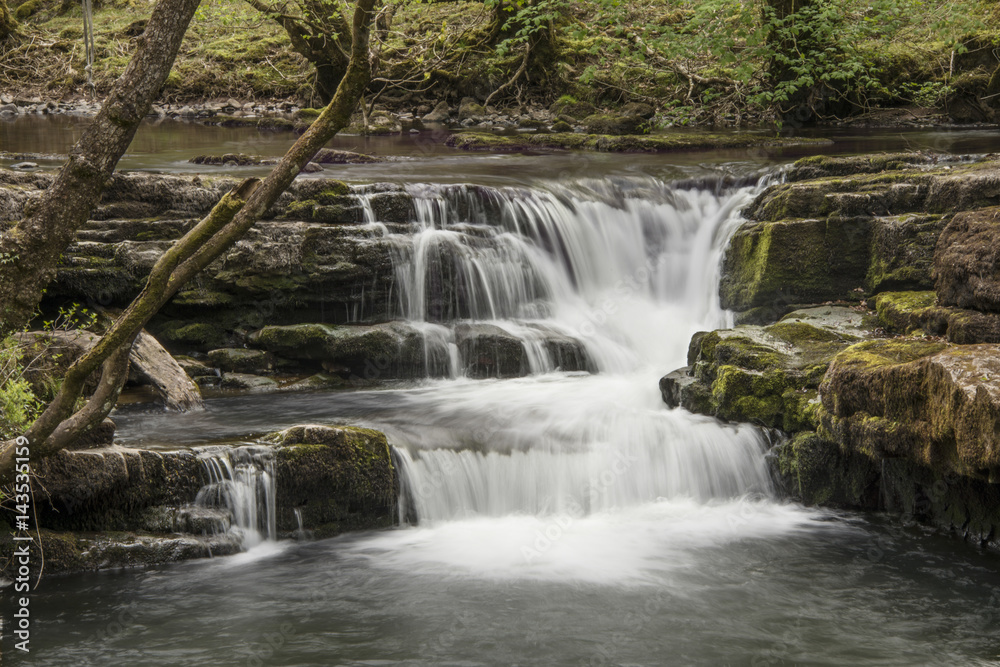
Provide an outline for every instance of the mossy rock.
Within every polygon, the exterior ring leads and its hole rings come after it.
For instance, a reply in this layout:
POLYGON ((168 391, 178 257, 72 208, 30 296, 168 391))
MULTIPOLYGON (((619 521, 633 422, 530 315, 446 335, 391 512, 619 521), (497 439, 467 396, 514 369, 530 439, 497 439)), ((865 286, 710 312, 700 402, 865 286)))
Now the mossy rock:
POLYGON ((857 290, 864 290, 869 265, 873 223, 868 218, 830 218, 785 220, 777 222, 746 223, 731 239, 723 262, 720 290, 721 301, 724 308, 744 311, 759 307, 772 308, 776 320, 785 304, 813 303, 857 298, 857 290))
POLYGON ((828 156, 822 155, 803 158, 795 162, 786 174, 786 181, 793 182, 821 178, 879 173, 909 169, 916 167, 929 167, 948 157, 931 155, 924 153, 885 153, 854 156, 828 156))
POLYGON ((345 368, 353 376, 370 380, 421 375, 424 369, 424 356, 422 339, 417 332, 400 323, 392 323, 369 326, 330 326, 318 324, 307 324, 265 327, 249 337, 248 343, 255 348, 265 350, 284 358, 305 361, 324 362, 345 368))
POLYGON ((263 117, 256 122, 256 126, 259 130, 266 131, 293 131, 297 129, 297 124, 290 120, 278 117, 263 117))
POLYGON ((773 448, 771 460, 782 483, 784 492, 792 498, 807 505, 818 505, 857 509, 878 509, 879 495, 880 467, 871 459, 861 455, 844 452, 837 443, 822 438, 812 431, 799 433, 773 448))
POLYGON ((863 337, 872 335, 874 322, 864 314, 840 307, 820 307, 792 312, 777 323, 767 327, 744 325, 732 329, 696 334, 689 351, 689 366, 662 378, 660 385, 664 401, 672 407, 682 406, 692 411, 732 421, 748 422, 792 432, 817 429, 820 405, 817 391, 831 359, 839 352, 863 337))
POLYGON ((1000 347, 986 344, 953 346, 942 342, 915 338, 901 338, 864 342, 847 348, 835 357, 821 387, 823 405, 821 434, 840 443, 846 448, 874 458, 901 458, 943 473, 950 471, 969 477, 1000 481, 1000 449, 996 436, 997 425, 1000 421, 1000 347))
POLYGON ((942 305, 982 311, 1000 313, 1000 206, 976 211, 964 212, 956 215, 942 232, 934 257, 935 289, 942 305))
POLYGON ((295 530, 298 526, 294 511, 298 508, 305 529, 314 530, 321 528, 326 535, 340 531, 386 527, 393 524, 398 482, 385 435, 375 430, 347 426, 335 427, 303 425, 268 435, 263 440, 275 444, 278 530, 295 530))
POLYGON ((274 370, 275 362, 274 356, 265 351, 242 348, 222 348, 210 351, 207 356, 209 363, 216 368, 226 372, 265 374, 274 370))

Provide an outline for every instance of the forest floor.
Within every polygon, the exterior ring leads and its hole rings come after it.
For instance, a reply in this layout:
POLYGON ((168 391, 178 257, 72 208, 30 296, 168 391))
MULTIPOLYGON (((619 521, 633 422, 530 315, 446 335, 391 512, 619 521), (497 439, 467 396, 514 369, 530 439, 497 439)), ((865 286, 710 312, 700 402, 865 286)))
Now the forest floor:
MULTIPOLYGON (((444 100, 454 105, 467 96, 482 101, 501 88, 491 103, 498 108, 548 107, 559 99, 612 109, 629 102, 649 103, 657 112, 651 128, 693 125, 726 127, 795 122, 844 122, 881 126, 998 122, 1000 113, 1000 5, 978 0, 829 0, 844 7, 828 30, 839 35, 831 63, 811 62, 801 78, 814 83, 807 101, 785 106, 767 81, 767 52, 762 50, 750 18, 719 7, 744 4, 715 1, 649 0, 637 3, 549 1, 560 6, 558 19, 549 24, 547 46, 521 58, 527 46, 514 39, 485 47, 483 38, 490 14, 482 2, 402 3, 395 14, 376 77, 397 80, 412 72, 416 62, 426 69, 418 80, 393 86, 377 79, 372 88, 379 107, 418 114, 444 100), (888 17, 894 22, 883 30, 870 26, 888 17)), ((301 107, 317 107, 312 66, 292 49, 282 27, 239 0, 206 0, 197 14, 161 95, 160 103, 200 103, 233 99, 243 102, 289 102, 301 107)), ((78 100, 88 97, 81 7, 64 0, 30 0, 10 8, 22 24, 22 35, 0 45, 0 91, 8 97, 78 100)), ((104 96, 126 65, 154 0, 105 0, 95 12, 95 59, 93 82, 97 97, 104 96)))

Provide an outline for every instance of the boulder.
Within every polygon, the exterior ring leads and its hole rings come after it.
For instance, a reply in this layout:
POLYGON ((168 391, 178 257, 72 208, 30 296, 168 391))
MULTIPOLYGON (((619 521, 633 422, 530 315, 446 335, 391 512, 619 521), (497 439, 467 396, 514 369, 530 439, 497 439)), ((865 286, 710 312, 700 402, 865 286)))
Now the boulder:
POLYGON ((475 99, 470 97, 462 98, 459 106, 458 117, 458 121, 470 120, 477 121, 482 119, 487 115, 484 107, 475 99))
POLYGON ((935 289, 942 305, 991 312, 1000 312, 1000 206, 981 210, 963 212, 955 215, 940 236, 934 256, 935 289))
POLYGON ((327 365, 343 367, 350 376, 367 380, 422 376, 425 368, 423 336, 404 323, 394 322, 375 325, 352 325, 334 326, 319 324, 307 324, 265 327, 249 336, 248 344, 256 349, 265 350, 283 358, 305 362, 318 362, 327 365))
POLYGON ((347 426, 337 427, 302 425, 265 436, 264 441, 275 444, 277 520, 279 530, 289 531, 299 528, 295 512, 299 511, 304 529, 313 531, 317 537, 327 537, 346 530, 388 527, 394 523, 398 483, 387 440, 382 433, 368 429, 347 426))
POLYGON ((684 407, 690 411, 729 420, 780 428, 788 432, 817 429, 818 389, 830 362, 838 352, 872 333, 874 322, 864 313, 841 307, 819 307, 794 311, 770 326, 745 325, 696 335, 689 352, 689 366, 667 375, 659 381, 664 402, 671 407, 684 407))
POLYGON ((493 378, 519 377, 528 374, 529 368, 525 349, 520 339, 495 325, 489 324, 459 324, 455 329, 456 344, 466 364, 464 371, 467 376, 475 378, 493 378))
POLYGON ((946 343, 921 339, 870 340, 847 348, 835 357, 821 387, 823 409, 821 431, 847 449, 874 458, 899 458, 929 469, 1000 483, 1000 442, 996 435, 1000 430, 1000 347, 991 344, 953 346, 946 343))
POLYGON ((426 123, 438 124, 447 122, 450 118, 451 110, 447 102, 443 101, 438 103, 432 111, 422 117, 422 121, 426 123))
MULTIPOLYGON (((144 331, 137 337, 130 355, 130 382, 149 385, 166 408, 181 411, 202 409, 203 405, 198 389, 181 367, 153 337, 144 331)), ((46 396, 51 390, 49 386, 53 378, 61 377, 74 361, 98 343, 99 336, 89 331, 56 329, 52 331, 34 331, 17 334, 18 339, 36 359, 25 375, 37 395, 46 396)), ((93 392, 99 377, 99 371, 95 371, 85 384, 85 392, 93 392)))

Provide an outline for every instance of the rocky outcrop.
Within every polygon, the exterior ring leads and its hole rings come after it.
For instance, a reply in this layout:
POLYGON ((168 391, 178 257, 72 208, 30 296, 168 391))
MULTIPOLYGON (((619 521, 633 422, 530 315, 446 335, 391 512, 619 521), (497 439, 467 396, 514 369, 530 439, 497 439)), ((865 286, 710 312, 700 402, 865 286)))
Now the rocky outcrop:
MULTIPOLYGON (((309 425, 295 427, 263 437, 260 444, 228 448, 224 446, 162 452, 114 447, 82 451, 64 451, 33 463, 34 519, 41 530, 47 573, 139 566, 233 553, 242 549, 243 539, 229 506, 208 500, 218 496, 219 475, 242 464, 273 469, 277 537, 301 536, 300 529, 316 537, 327 537, 344 531, 388 527, 394 522, 398 481, 385 435, 371 429, 309 425)), ((0 558, 6 573, 15 543, 7 530, 0 542, 0 558)))
POLYGON ((1000 347, 993 345, 950 346, 939 342, 903 339, 869 341, 849 348, 835 357, 821 388, 823 406, 822 427, 835 440, 850 449, 874 458, 900 459, 948 473, 1000 483, 1000 440, 997 436, 1000 425, 1000 347))
POLYGON ((302 527, 320 537, 327 537, 348 530, 367 529, 390 526, 394 522, 398 483, 385 436, 378 431, 354 427, 332 427, 308 425, 298 426, 267 436, 263 440, 276 444, 277 527, 281 531, 297 530, 300 518, 302 527))
POLYGON ((972 163, 928 157, 922 154, 903 154, 872 158, 806 158, 791 168, 791 181, 771 186, 746 209, 748 221, 732 238, 724 261, 721 294, 723 306, 741 312, 743 321, 772 322, 797 304, 856 299, 885 291, 924 290, 934 288, 935 247, 956 211, 1000 204, 1000 163, 988 159, 972 163))
POLYGON ((828 366, 837 353, 872 333, 874 319, 864 313, 841 307, 820 307, 792 312, 771 326, 742 325, 732 329, 696 334, 689 351, 689 365, 662 378, 660 386, 664 401, 671 407, 681 406, 693 411, 731 421, 748 422, 792 432, 815 429, 818 425, 816 413, 819 407, 818 390, 828 366))
POLYGON ((957 214, 944 230, 939 239, 934 259, 935 288, 942 305, 1000 313, 1000 208, 993 208, 957 214))
POLYGON ((666 404, 735 421, 748 421, 780 431, 769 458, 788 495, 806 503, 898 512, 982 544, 1000 543, 1000 332, 997 213, 1000 196, 1000 162, 988 159, 975 162, 918 153, 846 158, 815 157, 799 161, 789 170, 787 181, 765 191, 744 212, 751 219, 733 236, 724 262, 721 292, 723 305, 737 310, 738 321, 759 323, 694 336, 687 366, 660 380, 666 404), (803 315, 819 313, 859 323, 849 327, 820 325, 803 315), (801 309, 801 305, 819 302, 851 304, 851 308, 801 309))
POLYGON ((875 302, 879 324, 888 331, 898 334, 940 336, 953 343, 962 344, 989 343, 1000 343, 1000 314, 941 306, 937 294, 932 291, 914 292, 888 292, 877 295, 875 302))
MULTIPOLYGON (((383 232, 365 224, 371 218, 390 226, 412 223, 416 216, 410 196, 400 186, 375 184, 352 189, 337 180, 310 179, 297 182, 247 235, 162 308, 148 328, 173 351, 207 350, 242 343, 242 335, 274 320, 342 323, 349 321, 385 321, 395 310, 392 257, 395 249, 383 232)), ((172 243, 188 231, 236 181, 223 178, 167 176, 152 174, 116 174, 93 217, 78 231, 76 240, 64 253, 57 275, 46 296, 53 308, 66 301, 122 308, 139 293, 152 266, 172 243)), ((53 177, 0 170, 0 221, 19 219, 27 203, 40 194, 53 177)), ((336 161, 344 156, 331 153, 324 156, 336 161)))

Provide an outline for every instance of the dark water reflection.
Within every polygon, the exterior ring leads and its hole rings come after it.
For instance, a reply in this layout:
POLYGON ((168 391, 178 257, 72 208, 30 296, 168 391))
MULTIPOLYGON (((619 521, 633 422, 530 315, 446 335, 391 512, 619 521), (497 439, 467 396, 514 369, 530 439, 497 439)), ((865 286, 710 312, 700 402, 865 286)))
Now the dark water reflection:
MULTIPOLYGON (((1000 151, 1000 133, 989 129, 961 130, 852 131, 835 129, 815 129, 799 131, 802 135, 832 138, 834 145, 740 150, 716 150, 664 155, 549 152, 533 155, 485 155, 460 151, 444 146, 439 135, 424 134, 382 137, 338 136, 330 143, 331 147, 385 156, 400 156, 403 161, 371 165, 329 166, 319 175, 353 181, 452 182, 474 180, 496 184, 517 183, 558 176, 585 177, 642 173, 667 179, 717 174, 721 170, 739 174, 813 154, 841 154, 909 150, 927 150, 960 154, 1000 151)), ((253 128, 227 128, 169 119, 145 121, 120 165, 121 169, 192 173, 237 173, 243 175, 267 174, 269 167, 224 168, 189 164, 189 158, 204 154, 244 153, 270 157, 280 157, 296 138, 287 132, 261 132, 253 128)), ((0 119, 0 152, 64 155, 81 136, 88 118, 61 115, 31 116, 0 119)), ((43 168, 57 168, 62 160, 32 158, 43 168)), ((0 159, 1 166, 8 166, 18 160, 0 159)))

